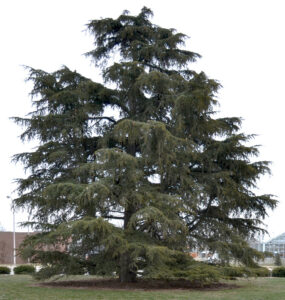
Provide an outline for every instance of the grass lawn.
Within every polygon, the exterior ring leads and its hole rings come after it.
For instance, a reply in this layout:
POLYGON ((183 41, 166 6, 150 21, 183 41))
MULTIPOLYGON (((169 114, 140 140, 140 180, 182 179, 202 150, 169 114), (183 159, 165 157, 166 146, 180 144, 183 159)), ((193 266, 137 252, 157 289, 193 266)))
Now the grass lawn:
POLYGON ((247 279, 229 282, 237 284, 241 288, 213 291, 187 291, 183 290, 147 291, 143 291, 139 290, 133 291, 117 290, 119 291, 86 289, 58 288, 42 287, 32 286, 36 283, 29 275, 17 275, 13 276, 7 275, 0 275, 0 300, 45 300, 56 299, 60 300, 71 299, 113 299, 117 300, 122 299, 139 299, 150 300, 169 299, 173 300, 177 299, 198 300, 216 299, 233 300, 276 300, 285 299, 285 278, 267 278, 247 279))

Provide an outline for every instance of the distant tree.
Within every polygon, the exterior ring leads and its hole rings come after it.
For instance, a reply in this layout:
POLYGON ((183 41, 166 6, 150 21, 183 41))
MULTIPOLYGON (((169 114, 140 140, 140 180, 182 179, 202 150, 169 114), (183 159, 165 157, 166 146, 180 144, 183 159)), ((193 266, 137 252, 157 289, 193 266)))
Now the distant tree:
POLYGON ((59 273, 71 274, 80 270, 87 270, 94 274, 111 274, 117 271, 121 281, 135 281, 139 269, 143 277, 187 277, 188 260, 187 249, 202 247, 219 253, 223 259, 235 258, 247 265, 253 264, 253 259, 259 253, 249 247, 245 240, 262 230, 262 220, 266 215, 266 209, 275 207, 276 201, 269 195, 256 195, 253 190, 259 177, 269 171, 267 161, 250 161, 259 154, 257 147, 247 145, 251 137, 240 132, 241 121, 238 117, 215 118, 216 96, 220 86, 218 82, 207 77, 203 72, 197 73, 189 68, 190 63, 195 62, 200 55, 182 48, 186 36, 171 29, 162 28, 150 22, 151 10, 144 8, 138 16, 132 16, 125 12, 115 20, 110 18, 91 21, 87 26, 94 38, 96 48, 86 54, 101 68, 105 85, 99 84, 65 67, 53 73, 29 68, 30 78, 34 85, 32 92, 34 109, 26 118, 14 118, 15 122, 26 127, 21 137, 23 141, 38 140, 40 144, 34 151, 15 155, 14 159, 23 163, 30 176, 18 180, 18 196, 14 201, 15 206, 29 209, 33 217, 32 227, 41 232, 28 238, 22 248, 22 254, 45 265, 40 274, 47 277, 59 273), (110 108, 118 111, 118 117, 110 116, 110 108), (112 55, 121 56, 119 61, 113 62, 112 55), (64 253, 58 247, 62 244, 66 246, 64 253))
POLYGON ((3 227, 1 223, 0 224, 0 231, 6 231, 4 227, 3 227))
POLYGON ((282 264, 281 258, 279 253, 276 253, 274 256, 274 264, 277 266, 281 266, 282 264))

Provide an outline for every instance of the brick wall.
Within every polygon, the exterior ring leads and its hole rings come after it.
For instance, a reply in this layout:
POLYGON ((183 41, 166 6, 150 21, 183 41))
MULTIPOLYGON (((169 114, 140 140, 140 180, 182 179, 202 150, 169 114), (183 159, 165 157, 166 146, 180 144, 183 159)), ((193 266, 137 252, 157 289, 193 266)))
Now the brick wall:
MULTIPOLYGON (((13 264, 13 232, 0 232, 0 264, 13 264)), ((17 232, 15 233, 16 241, 16 249, 17 249, 28 233, 26 232, 17 232)), ((16 256, 16 264, 24 264, 28 262, 24 260, 18 256, 16 256)))

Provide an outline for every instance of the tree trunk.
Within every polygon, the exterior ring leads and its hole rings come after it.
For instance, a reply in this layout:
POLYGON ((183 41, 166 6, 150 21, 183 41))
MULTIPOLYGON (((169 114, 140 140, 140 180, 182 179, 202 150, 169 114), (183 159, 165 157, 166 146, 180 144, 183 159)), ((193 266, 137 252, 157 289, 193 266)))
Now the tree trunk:
POLYGON ((121 282, 135 282, 136 280, 136 274, 135 270, 132 270, 130 257, 130 253, 128 252, 123 252, 125 253, 121 254, 120 261, 120 271, 119 278, 121 282))
MULTIPOLYGON (((136 271, 134 267, 132 265, 131 256, 131 252, 127 250, 121 254, 120 259, 120 270, 119 277, 121 282, 135 282, 136 280, 136 271)), ((128 226, 129 221, 131 217, 134 212, 134 210, 133 206, 129 203, 127 208, 125 212, 124 221, 124 230, 126 230, 128 226)))
MULTIPOLYGON (((120 270, 119 277, 121 282, 135 282, 136 280, 136 271, 134 267, 132 266, 131 255, 130 251, 127 250, 121 254, 120 259, 120 270)), ((129 221, 132 215, 135 211, 134 203, 133 203, 132 199, 128 199, 125 208, 124 220, 124 224, 123 226, 125 231, 127 229, 129 221)), ((128 144, 127 147, 127 153, 133 156, 135 156, 136 151, 136 147, 135 144, 128 144)))

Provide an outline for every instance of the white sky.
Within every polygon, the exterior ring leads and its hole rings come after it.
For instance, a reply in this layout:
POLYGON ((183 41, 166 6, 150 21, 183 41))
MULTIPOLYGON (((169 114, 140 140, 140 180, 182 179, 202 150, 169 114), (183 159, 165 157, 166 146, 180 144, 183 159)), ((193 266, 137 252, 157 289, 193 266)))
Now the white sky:
MULTIPOLYGON (((285 166, 282 125, 284 112, 285 26, 284 10, 285 1, 271 0, 179 0, 175 1, 107 0, 102 1, 90 0, 41 0, 2 0, 0 4, 0 63, 1 105, 0 117, 1 143, 1 158, 0 223, 8 230, 12 230, 12 214, 10 208, 11 203, 7 196, 11 196, 15 186, 12 179, 23 176, 22 166, 10 163, 10 159, 13 154, 29 149, 30 145, 23 145, 18 138, 21 130, 8 119, 12 116, 23 116, 30 111, 30 84, 24 81, 28 73, 20 66, 25 65, 49 71, 54 71, 65 65, 98 82, 98 72, 89 60, 81 54, 93 49, 92 38, 84 31, 86 22, 92 19, 111 17, 115 18, 125 9, 136 15, 144 5, 150 8, 154 11, 153 22, 163 27, 174 28, 190 36, 187 49, 200 53, 203 57, 194 67, 199 70, 203 70, 210 77, 218 80, 223 86, 219 95, 221 114, 227 116, 240 116, 244 119, 243 131, 249 134, 254 133, 259 134, 253 144, 260 144, 260 160, 272 160, 272 176, 266 176, 259 182, 260 192, 275 194, 280 202, 278 208, 273 212, 269 212, 269 217, 266 222, 269 233, 272 237, 285 231, 284 211, 285 207, 285 193, 283 185, 285 166)), ((17 221, 22 221, 28 216, 18 211, 16 215, 17 221)))

